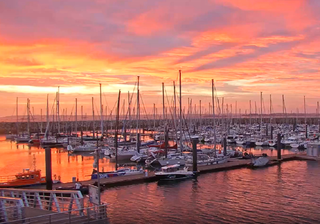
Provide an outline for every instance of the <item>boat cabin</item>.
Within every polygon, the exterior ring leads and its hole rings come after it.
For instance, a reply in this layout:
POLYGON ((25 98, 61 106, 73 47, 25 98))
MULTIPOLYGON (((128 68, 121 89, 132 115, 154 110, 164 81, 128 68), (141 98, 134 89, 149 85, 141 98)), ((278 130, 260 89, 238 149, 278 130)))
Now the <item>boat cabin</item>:
POLYGON ((178 164, 173 165, 165 166, 161 168, 162 172, 166 173, 178 171, 180 167, 180 165, 178 164))
POLYGON ((28 169, 23 169, 23 172, 21 173, 16 174, 15 176, 17 180, 40 180, 41 178, 41 171, 39 170, 31 171, 28 169))

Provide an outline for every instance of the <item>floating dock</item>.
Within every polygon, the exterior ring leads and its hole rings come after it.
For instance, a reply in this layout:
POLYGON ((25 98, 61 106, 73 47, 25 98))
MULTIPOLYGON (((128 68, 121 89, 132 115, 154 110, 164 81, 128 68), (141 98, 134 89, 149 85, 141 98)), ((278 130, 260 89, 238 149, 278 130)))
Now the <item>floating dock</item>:
MULTIPOLYGON (((106 187, 114 187, 142 183, 156 181, 157 179, 154 172, 147 171, 149 172, 143 174, 124 176, 108 178, 100 179, 101 186, 106 187)), ((228 162, 220 164, 211 165, 205 166, 198 166, 198 174, 213 172, 224 171, 229 170, 249 167, 251 160, 249 159, 245 159, 231 158, 228 162)), ((308 156, 304 154, 291 154, 287 155, 282 155, 282 159, 278 160, 276 156, 269 157, 270 161, 266 167, 276 165, 286 161, 299 160, 310 160, 317 161, 317 158, 308 156)), ((74 186, 74 182, 64 183, 54 184, 53 187, 55 189, 59 187, 70 187, 74 186)), ((94 184, 98 180, 87 180, 85 181, 81 181, 82 185, 94 184)), ((40 186, 35 186, 32 188, 46 188, 42 185, 40 186)))

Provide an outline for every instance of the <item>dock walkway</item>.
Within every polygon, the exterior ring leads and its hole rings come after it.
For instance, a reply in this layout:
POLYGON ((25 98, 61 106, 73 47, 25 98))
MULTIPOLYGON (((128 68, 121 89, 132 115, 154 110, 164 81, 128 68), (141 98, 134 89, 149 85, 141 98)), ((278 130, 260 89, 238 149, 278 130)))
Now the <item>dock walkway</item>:
MULTIPOLYGON (((157 179, 154 173, 149 171, 147 174, 143 174, 115 177, 110 178, 100 179, 101 186, 106 187, 112 187, 121 186, 140 183, 156 181, 157 179)), ((206 166, 198 166, 198 173, 203 174, 201 173, 215 172, 248 167, 251 161, 250 159, 242 159, 232 158, 226 163, 218 164, 206 166)), ((304 154, 290 154, 286 155, 282 155, 282 160, 277 160, 276 156, 269 157, 270 161, 267 166, 277 165, 278 164, 286 161, 297 160, 317 160, 316 158, 308 156, 304 154)), ((72 181, 68 183, 64 183, 54 184, 54 188, 63 187, 71 187, 75 185, 72 181)), ((81 181, 82 185, 94 184, 98 180, 87 180, 85 181, 81 181)), ((45 186, 41 186, 33 187, 34 188, 45 188, 45 186)))

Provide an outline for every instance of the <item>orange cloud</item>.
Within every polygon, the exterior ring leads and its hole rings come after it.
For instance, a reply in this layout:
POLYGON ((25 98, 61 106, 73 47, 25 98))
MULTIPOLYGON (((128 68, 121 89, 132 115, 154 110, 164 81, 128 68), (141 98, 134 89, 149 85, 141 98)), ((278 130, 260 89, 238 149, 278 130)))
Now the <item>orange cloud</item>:
POLYGON ((168 98, 172 97, 172 80, 177 82, 178 70, 182 69, 184 105, 187 97, 197 99, 204 98, 204 104, 210 101, 210 80, 215 78, 220 97, 225 97, 226 102, 238 100, 243 103, 254 97, 261 91, 280 95, 285 93, 288 97, 288 107, 297 107, 292 102, 296 95, 307 94, 314 99, 319 90, 320 28, 319 6, 313 2, 293 0, 289 3, 285 0, 256 1, 252 0, 177 1, 151 1, 139 0, 122 5, 117 1, 88 1, 78 0, 76 5, 73 1, 66 1, 63 6, 54 1, 42 2, 31 0, 28 4, 17 1, 1 1, 0 6, 0 29, 0 89, 5 107, 12 109, 0 110, 1 115, 11 114, 14 109, 14 98, 18 96, 24 98, 28 96, 38 109, 44 105, 46 93, 50 93, 51 101, 58 86, 61 86, 63 105, 71 111, 75 97, 90 110, 91 96, 98 97, 98 83, 103 83, 105 104, 113 105, 119 88, 124 93, 134 91, 137 74, 141 77, 141 89, 147 110, 151 108, 154 102, 160 105, 161 83, 165 81, 168 98))

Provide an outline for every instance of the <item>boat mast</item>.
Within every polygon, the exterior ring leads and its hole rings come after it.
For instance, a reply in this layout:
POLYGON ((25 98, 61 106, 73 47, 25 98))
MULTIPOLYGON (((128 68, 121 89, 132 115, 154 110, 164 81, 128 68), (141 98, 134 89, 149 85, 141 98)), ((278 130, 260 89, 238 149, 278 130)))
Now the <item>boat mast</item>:
POLYGON ((130 134, 129 135, 129 139, 131 135, 131 126, 132 128, 131 119, 131 101, 130 97, 131 99, 130 94, 130 93, 128 90, 128 120, 129 124, 128 126, 130 134))
POLYGON ((282 108, 283 120, 285 116, 285 108, 284 95, 282 95, 282 108))
POLYGON ((235 122, 237 125, 237 101, 235 101, 235 122))
POLYGON ((77 98, 75 98, 75 132, 77 136, 77 127, 78 129, 77 124, 77 98))
POLYGON ((181 155, 183 151, 182 136, 182 101, 181 80, 181 70, 179 70, 179 101, 180 99, 179 106, 179 123, 180 137, 179 142, 180 140, 180 145, 181 155))
POLYGON ((40 133, 42 133, 43 126, 42 121, 42 107, 40 110, 40 133))
POLYGON ((137 111, 136 109, 137 113, 136 117, 137 121, 136 138, 136 145, 137 151, 139 154, 140 150, 140 129, 139 125, 140 115, 140 111, 139 94, 139 76, 137 76, 137 111))
POLYGON ((201 108, 201 99, 199 102, 199 115, 200 113, 199 121, 199 125, 201 129, 202 123, 202 116, 201 111, 202 113, 201 108))
POLYGON ((212 79, 212 108, 213 122, 214 138, 214 153, 216 156, 216 128, 215 113, 215 97, 214 99, 215 95, 214 84, 214 79, 212 79))
POLYGON ((92 97, 92 114, 93 128, 93 140, 95 137, 95 117, 94 114, 95 116, 94 111, 94 97, 92 97))
POLYGON ((115 170, 117 170, 118 162, 118 135, 119 123, 119 119, 120 105, 120 101, 121 91, 119 90, 117 105, 116 121, 115 134, 115 140, 114 138, 115 142, 114 144, 115 146, 115 155, 116 159, 115 164, 115 170))
POLYGON ((164 91, 164 84, 162 81, 162 100, 163 114, 163 123, 165 120, 165 106, 164 91))
POLYGON ((221 110, 222 122, 222 126, 225 133, 226 129, 224 117, 224 97, 222 97, 221 104, 221 110))
POLYGON ((104 131, 103 126, 103 112, 102 97, 102 90, 101 83, 99 84, 100 86, 100 108, 101 122, 101 140, 103 139, 103 135, 104 131))
POLYGON ((320 125, 319 112, 320 112, 319 109, 320 109, 319 106, 319 101, 317 101, 317 111, 318 125, 319 131, 317 132, 320 132, 320 125))
MULTIPOLYGON (((131 102, 130 97, 130 93, 128 90, 128 116, 129 124, 131 121, 131 102)), ((130 127, 129 128, 130 130, 130 127)))
POLYGON ((30 101, 28 97, 27 102, 27 130, 28 136, 31 136, 30 131, 30 101))
POLYGON ((57 98, 56 103, 56 110, 57 120, 56 118, 58 125, 57 123, 58 129, 58 133, 60 133, 60 113, 59 115, 60 111, 59 113, 60 109, 60 86, 58 86, 58 90, 56 94, 56 100, 57 98))
POLYGON ((155 131, 156 119, 156 113, 155 102, 153 105, 153 111, 154 117, 153 115, 154 119, 154 124, 153 127, 154 125, 153 129, 155 129, 152 131, 155 131))
POLYGON ((17 137, 19 134, 19 125, 18 110, 18 96, 16 99, 16 125, 17 137))
MULTIPOLYGON (((174 109, 173 107, 174 113, 174 129, 177 130, 176 123, 176 90, 175 81, 173 81, 173 85, 174 97, 174 109)), ((176 143, 178 142, 178 138, 176 133, 176 143)))
POLYGON ((250 126, 252 123, 252 121, 251 116, 252 116, 251 113, 252 115, 251 108, 251 100, 249 100, 249 120, 250 126))
POLYGON ((305 122, 304 120, 305 126, 305 133, 307 139, 308 137, 308 132, 307 121, 306 106, 306 100, 304 95, 304 108, 305 122))
POLYGON ((305 119, 304 120, 305 126, 307 124, 306 119, 307 121, 306 110, 306 100, 304 95, 304 113, 305 119))
POLYGON ((257 105, 255 100, 255 121, 257 124, 257 105))
POLYGON ((47 94, 47 103, 46 114, 46 118, 47 122, 45 134, 47 140, 48 138, 48 133, 49 129, 48 131, 49 127, 49 94, 47 94))
POLYGON ((260 92, 260 132, 262 128, 262 92, 260 92))
POLYGON ((272 122, 272 97, 270 93, 270 104, 269 102, 270 109, 269 107, 270 113, 270 125, 272 122))

